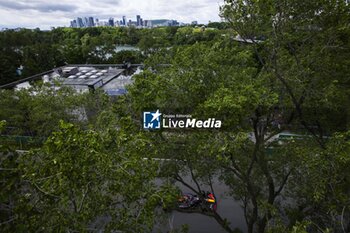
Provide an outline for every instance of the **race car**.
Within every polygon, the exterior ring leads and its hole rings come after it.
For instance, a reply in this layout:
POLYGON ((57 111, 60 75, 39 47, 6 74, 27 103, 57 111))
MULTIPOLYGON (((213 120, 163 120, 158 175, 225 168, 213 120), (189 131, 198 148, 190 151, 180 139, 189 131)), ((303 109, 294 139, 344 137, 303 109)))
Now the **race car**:
POLYGON ((204 211, 208 209, 212 211, 216 211, 217 207, 217 202, 214 194, 209 192, 205 193, 203 191, 202 198, 198 197, 198 195, 189 193, 182 194, 180 198, 178 200, 178 208, 183 209, 191 209, 200 208, 204 211))

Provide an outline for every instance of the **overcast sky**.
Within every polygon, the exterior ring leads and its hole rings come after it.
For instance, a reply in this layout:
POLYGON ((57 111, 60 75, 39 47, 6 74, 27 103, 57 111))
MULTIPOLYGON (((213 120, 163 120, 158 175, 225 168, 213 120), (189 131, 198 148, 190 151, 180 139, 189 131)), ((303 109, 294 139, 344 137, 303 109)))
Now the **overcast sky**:
POLYGON ((223 0, 56 0, 0 0, 0 28, 13 28, 20 27, 48 29, 53 26, 69 26, 70 21, 77 17, 93 16, 103 20, 112 17, 119 20, 124 15, 129 19, 135 20, 137 14, 140 14, 143 19, 175 19, 181 22, 187 23, 196 20, 200 23, 208 23, 208 21, 220 21, 219 15, 219 6, 223 4, 223 0))

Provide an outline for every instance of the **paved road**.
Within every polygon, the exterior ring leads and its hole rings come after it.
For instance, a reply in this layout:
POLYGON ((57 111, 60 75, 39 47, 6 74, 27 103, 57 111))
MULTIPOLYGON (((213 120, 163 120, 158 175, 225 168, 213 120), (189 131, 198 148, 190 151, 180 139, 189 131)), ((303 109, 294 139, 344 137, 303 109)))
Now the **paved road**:
MULTIPOLYGON (((191 213, 182 213, 173 211, 169 216, 167 221, 161 226, 157 226, 154 230, 154 232, 167 232, 171 229, 180 229, 182 224, 188 224, 190 233, 223 233, 225 232, 215 219, 211 217, 199 214, 191 213)), ((213 185, 218 201, 218 207, 217 211, 223 218, 227 218, 230 223, 232 228, 238 228, 244 232, 247 232, 247 229, 242 208, 241 207, 238 202, 232 199, 228 199, 226 194, 224 193, 228 191, 227 185, 221 184, 216 180, 213 185)), ((177 185, 181 188, 183 192, 191 192, 189 189, 177 183, 177 185)), ((193 185, 189 179, 185 180, 193 185)), ((209 188, 206 190, 210 190, 209 188)))

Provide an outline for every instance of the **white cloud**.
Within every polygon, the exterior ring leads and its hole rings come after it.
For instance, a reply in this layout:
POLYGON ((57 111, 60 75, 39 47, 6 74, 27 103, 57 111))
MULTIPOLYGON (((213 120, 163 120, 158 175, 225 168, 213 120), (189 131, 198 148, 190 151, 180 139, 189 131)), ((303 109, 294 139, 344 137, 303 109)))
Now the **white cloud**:
POLYGON ((73 1, 69 0, 60 0, 58 3, 47 0, 19 0, 15 2, 8 0, 0 0, 0 14, 2 19, 0 22, 0 27, 10 27, 8 28, 23 27, 34 28, 39 27, 46 30, 52 26, 69 26, 69 21, 77 17, 81 17, 92 16, 101 19, 105 19, 112 17, 119 19, 124 15, 129 19, 135 20, 136 15, 140 14, 143 19, 175 19, 181 22, 190 22, 196 20, 201 23, 206 23, 209 21, 219 21, 219 5, 223 4, 223 0, 147 0, 149 1, 141 0, 77 0, 73 1))

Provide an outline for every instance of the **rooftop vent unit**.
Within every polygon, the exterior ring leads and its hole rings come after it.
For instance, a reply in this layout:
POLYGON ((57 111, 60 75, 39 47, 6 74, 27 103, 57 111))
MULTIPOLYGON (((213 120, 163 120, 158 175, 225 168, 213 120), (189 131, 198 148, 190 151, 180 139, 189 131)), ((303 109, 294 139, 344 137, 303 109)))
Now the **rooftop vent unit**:
POLYGON ((65 77, 69 77, 70 75, 74 75, 78 73, 79 71, 77 67, 66 67, 62 69, 62 75, 65 77))

